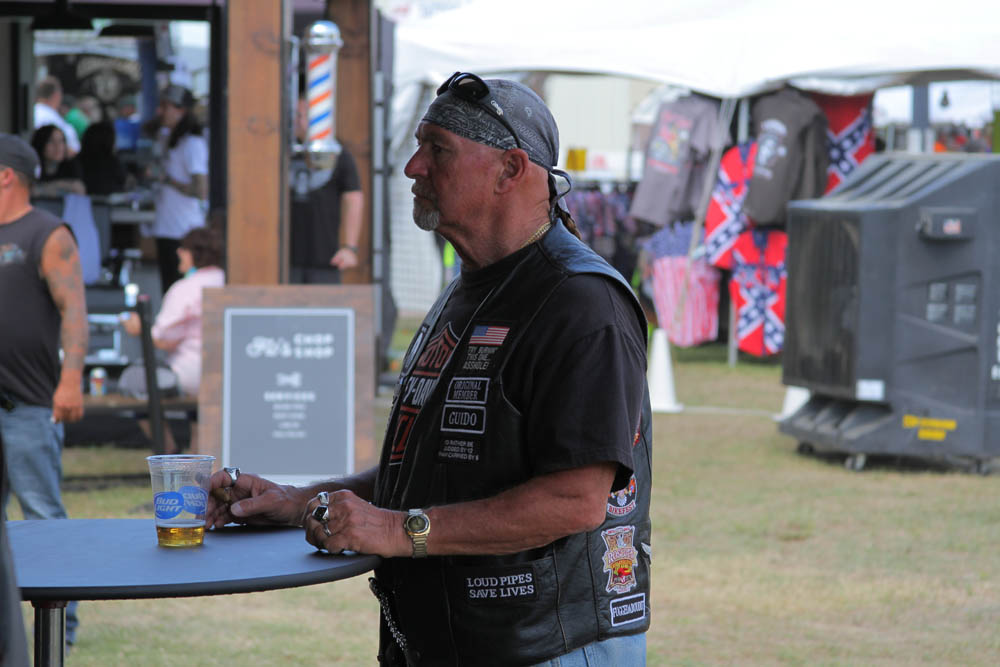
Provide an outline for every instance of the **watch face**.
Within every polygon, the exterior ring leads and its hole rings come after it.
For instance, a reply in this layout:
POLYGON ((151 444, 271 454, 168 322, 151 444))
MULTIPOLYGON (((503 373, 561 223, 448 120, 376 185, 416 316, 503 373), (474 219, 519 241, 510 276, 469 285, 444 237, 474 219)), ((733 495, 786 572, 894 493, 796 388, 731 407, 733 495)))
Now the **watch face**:
POLYGON ((413 534, 418 534, 424 531, 428 528, 429 522, 425 515, 411 515, 407 517, 405 524, 407 531, 413 534))

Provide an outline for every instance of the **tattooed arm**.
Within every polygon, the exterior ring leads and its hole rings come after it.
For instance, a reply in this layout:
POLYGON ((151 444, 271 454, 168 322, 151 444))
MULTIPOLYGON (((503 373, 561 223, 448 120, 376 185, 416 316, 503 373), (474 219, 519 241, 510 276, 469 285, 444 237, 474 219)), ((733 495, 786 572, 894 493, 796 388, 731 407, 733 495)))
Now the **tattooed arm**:
POLYGON ((88 330, 82 273, 76 243, 67 227, 61 225, 48 237, 43 248, 41 263, 41 275, 48 285, 49 291, 61 315, 61 343, 64 355, 60 379, 53 398, 53 417, 54 421, 69 422, 79 420, 83 415, 82 374, 88 342, 88 330))

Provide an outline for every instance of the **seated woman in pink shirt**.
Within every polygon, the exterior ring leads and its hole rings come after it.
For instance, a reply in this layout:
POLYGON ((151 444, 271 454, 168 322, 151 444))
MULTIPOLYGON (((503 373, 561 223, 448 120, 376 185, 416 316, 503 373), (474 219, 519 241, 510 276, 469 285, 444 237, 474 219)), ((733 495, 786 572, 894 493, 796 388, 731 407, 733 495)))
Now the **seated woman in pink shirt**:
MULTIPOLYGON (((201 338, 202 292, 204 287, 224 287, 225 275, 222 266, 224 258, 221 236, 213 229, 202 227, 189 231, 181 240, 177 253, 179 261, 178 268, 183 277, 171 285, 166 293, 151 330, 153 345, 168 352, 166 362, 177 376, 180 389, 183 394, 197 396, 201 375, 201 338)), ((141 325, 137 314, 133 313, 122 322, 126 332, 137 337, 141 332, 141 325)), ((165 428, 165 445, 167 453, 178 453, 170 428, 165 428)), ((197 430, 192 423, 190 449, 195 452, 197 430)), ((149 436, 149 420, 140 420, 140 425, 149 436)))
MULTIPOLYGON (((178 267, 183 278, 171 285, 165 295, 151 330, 154 346, 168 352, 166 362, 176 374, 182 393, 197 396, 201 376, 201 337, 202 291, 204 287, 222 287, 225 282, 225 274, 221 266, 223 262, 223 250, 220 235, 210 228, 200 227, 188 232, 181 240, 177 253, 179 261, 178 267)), ((132 335, 139 335, 141 331, 138 317, 134 312, 124 323, 125 331, 132 335)))

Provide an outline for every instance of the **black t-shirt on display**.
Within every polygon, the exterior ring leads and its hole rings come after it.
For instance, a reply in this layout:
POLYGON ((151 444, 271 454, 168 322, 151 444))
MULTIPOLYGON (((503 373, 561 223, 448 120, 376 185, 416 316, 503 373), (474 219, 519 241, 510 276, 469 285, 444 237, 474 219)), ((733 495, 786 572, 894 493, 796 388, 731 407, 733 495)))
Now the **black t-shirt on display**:
POLYGON ((303 159, 294 159, 291 164, 290 177, 291 265, 295 267, 330 268, 330 260, 340 247, 340 215, 341 197, 342 193, 360 190, 360 180, 354 158, 347 150, 343 148, 332 171, 318 172, 310 170, 303 159))
MULTIPOLYGON (((528 444, 527 458, 535 476, 602 462, 619 463, 614 489, 627 486, 633 463, 632 441, 623 441, 619 434, 637 430, 629 409, 642 404, 643 385, 633 379, 645 376, 645 345, 635 325, 635 313, 628 296, 607 278, 587 273, 568 277, 553 293, 506 364, 501 380, 505 399, 524 416, 525 440, 528 444)), ((477 308, 529 252, 541 252, 535 244, 479 271, 464 271, 428 339, 449 326, 455 337, 460 339, 477 308)), ((399 466, 392 466, 384 473, 389 475, 389 488, 393 487, 399 466)), ((397 425, 390 422, 386 433, 394 433, 397 425)))

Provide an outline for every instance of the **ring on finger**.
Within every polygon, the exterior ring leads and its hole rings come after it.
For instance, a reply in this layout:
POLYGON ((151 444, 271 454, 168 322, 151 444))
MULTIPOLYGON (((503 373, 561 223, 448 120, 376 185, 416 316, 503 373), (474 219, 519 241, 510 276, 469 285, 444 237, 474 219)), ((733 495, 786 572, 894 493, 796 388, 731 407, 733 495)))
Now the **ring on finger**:
POLYGON ((239 467, 224 467, 223 469, 229 476, 233 485, 235 485, 237 481, 240 476, 241 472, 239 467))
POLYGON ((316 496, 319 501, 319 505, 329 505, 329 493, 326 491, 322 491, 316 496))
POLYGON ((327 523, 329 519, 329 507, 326 505, 319 505, 312 511, 312 518, 319 522, 323 524, 327 523))
POLYGON ((321 527, 323 531, 327 537, 332 537, 332 534, 328 527, 329 526, 325 523, 321 523, 321 527))

